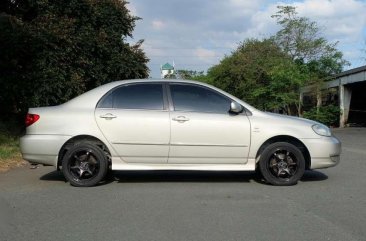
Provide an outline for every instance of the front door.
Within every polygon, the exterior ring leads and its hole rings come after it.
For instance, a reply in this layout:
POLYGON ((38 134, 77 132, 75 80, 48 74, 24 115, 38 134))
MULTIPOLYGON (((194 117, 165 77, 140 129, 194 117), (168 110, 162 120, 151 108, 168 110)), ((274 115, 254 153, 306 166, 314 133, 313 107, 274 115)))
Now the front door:
POLYGON ((239 114, 235 115, 229 113, 230 105, 232 100, 218 92, 205 87, 191 84, 175 84, 171 83, 170 88, 171 98, 174 110, 171 113, 171 137, 168 163, 174 163, 211 164, 231 164, 246 163, 248 155, 250 143, 250 123, 246 114, 239 114))

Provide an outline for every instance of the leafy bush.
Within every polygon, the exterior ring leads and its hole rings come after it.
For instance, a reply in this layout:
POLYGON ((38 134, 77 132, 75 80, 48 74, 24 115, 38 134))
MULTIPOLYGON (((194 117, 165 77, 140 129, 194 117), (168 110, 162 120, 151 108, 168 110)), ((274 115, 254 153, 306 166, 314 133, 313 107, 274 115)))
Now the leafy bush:
POLYGON ((319 109, 315 107, 303 113, 303 117, 309 119, 317 121, 324 124, 328 126, 338 126, 339 122, 340 110, 338 106, 330 105, 326 106, 323 106, 319 107, 319 109))

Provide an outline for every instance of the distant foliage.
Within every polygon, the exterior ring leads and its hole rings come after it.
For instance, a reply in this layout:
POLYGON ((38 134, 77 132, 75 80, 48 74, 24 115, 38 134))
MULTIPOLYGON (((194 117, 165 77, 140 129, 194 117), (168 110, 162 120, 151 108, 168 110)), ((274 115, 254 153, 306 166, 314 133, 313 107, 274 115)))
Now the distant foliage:
POLYGON ((340 111, 339 107, 333 105, 329 105, 327 106, 322 106, 318 108, 315 107, 308 111, 303 113, 303 117, 309 119, 317 121, 324 124, 328 126, 337 126, 339 125, 339 121, 340 111))
POLYGON ((147 57, 140 47, 142 41, 138 41, 134 46, 125 42, 127 37, 132 37, 132 32, 139 17, 132 16, 126 7, 126 0, 66 0, 62 1, 44 0, 3 0, 0 5, 0 99, 1 113, 17 113, 26 111, 28 107, 55 105, 65 102, 71 98, 95 87, 114 80, 134 78, 143 78, 148 76, 147 57))
POLYGON ((176 70, 176 73, 179 79, 192 79, 197 77, 202 76, 204 75, 204 71, 187 70, 181 69, 180 70, 176 70))

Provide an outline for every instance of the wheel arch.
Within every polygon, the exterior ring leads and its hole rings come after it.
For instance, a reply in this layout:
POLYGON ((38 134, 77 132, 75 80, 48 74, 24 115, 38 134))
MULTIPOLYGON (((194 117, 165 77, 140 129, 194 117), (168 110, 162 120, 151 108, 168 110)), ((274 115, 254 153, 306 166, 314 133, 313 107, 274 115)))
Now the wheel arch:
POLYGON ((62 160, 68 150, 77 143, 84 142, 86 142, 94 144, 103 150, 106 154, 108 158, 109 165, 111 165, 111 153, 107 146, 104 142, 97 138, 93 136, 87 135, 79 135, 73 137, 66 141, 59 151, 57 165, 57 170, 59 170, 62 165, 62 160))
POLYGON ((308 149, 303 142, 296 138, 292 136, 286 135, 279 135, 277 136, 271 137, 271 138, 267 140, 261 145, 256 154, 256 169, 258 164, 259 158, 261 154, 265 149, 268 145, 278 142, 286 142, 292 144, 297 147, 299 148, 303 155, 305 160, 305 168, 306 170, 310 169, 311 163, 311 157, 308 149))

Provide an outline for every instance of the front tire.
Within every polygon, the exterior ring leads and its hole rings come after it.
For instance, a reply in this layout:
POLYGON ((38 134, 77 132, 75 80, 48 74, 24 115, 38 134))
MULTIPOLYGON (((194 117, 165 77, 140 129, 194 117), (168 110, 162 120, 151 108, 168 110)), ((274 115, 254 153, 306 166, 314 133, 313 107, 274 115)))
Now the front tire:
POLYGON ((103 151, 97 146, 93 144, 87 143, 78 143, 70 148, 64 157, 62 163, 62 171, 65 177, 70 183, 71 185, 79 187, 87 187, 94 186, 103 180, 108 170, 108 161, 107 157, 103 151))
POLYGON ((273 185, 280 186, 284 186, 295 185, 298 181, 303 175, 305 170, 305 161, 304 157, 302 153, 297 147, 292 144, 285 142, 279 142, 268 145, 263 152, 260 157, 259 164, 260 170, 265 180, 269 183, 273 185))

